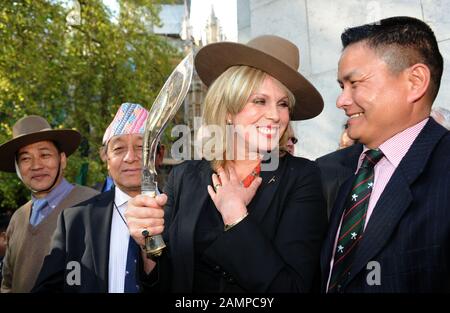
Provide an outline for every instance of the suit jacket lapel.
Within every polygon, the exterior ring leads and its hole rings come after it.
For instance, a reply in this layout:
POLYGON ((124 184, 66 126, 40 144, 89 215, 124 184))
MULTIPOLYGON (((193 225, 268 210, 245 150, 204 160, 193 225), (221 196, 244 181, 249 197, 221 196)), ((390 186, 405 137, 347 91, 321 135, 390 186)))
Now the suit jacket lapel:
POLYGON ((376 205, 365 230, 362 239, 355 256, 354 266, 348 281, 349 283, 356 274, 366 267, 368 262, 383 248, 391 236, 413 199, 410 186, 423 171, 432 152, 440 139, 447 131, 431 118, 414 142, 394 173, 382 194, 376 205))
POLYGON ((98 277, 99 286, 99 290, 108 291, 108 279, 110 238, 113 206, 113 202, 115 193, 113 188, 111 191, 103 193, 96 203, 92 205, 96 207, 90 209, 90 219, 88 220, 89 224, 87 228, 90 232, 92 243, 92 252, 94 263, 95 271, 98 277))
POLYGON ((255 195, 248 207, 249 211, 250 217, 256 221, 260 222, 264 217, 272 201, 273 197, 277 194, 277 190, 280 184, 281 179, 280 178, 282 174, 286 169, 287 159, 291 156, 287 156, 280 158, 278 166, 275 170, 271 171, 261 171, 260 176, 262 178, 262 182, 255 195))

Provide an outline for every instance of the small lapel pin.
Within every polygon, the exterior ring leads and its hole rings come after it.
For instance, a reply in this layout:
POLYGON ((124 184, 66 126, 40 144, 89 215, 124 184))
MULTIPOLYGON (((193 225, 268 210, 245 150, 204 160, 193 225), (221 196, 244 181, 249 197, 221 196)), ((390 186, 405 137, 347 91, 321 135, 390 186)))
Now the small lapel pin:
POLYGON ((273 176, 268 182, 267 184, 269 184, 273 182, 275 182, 275 176, 273 176))

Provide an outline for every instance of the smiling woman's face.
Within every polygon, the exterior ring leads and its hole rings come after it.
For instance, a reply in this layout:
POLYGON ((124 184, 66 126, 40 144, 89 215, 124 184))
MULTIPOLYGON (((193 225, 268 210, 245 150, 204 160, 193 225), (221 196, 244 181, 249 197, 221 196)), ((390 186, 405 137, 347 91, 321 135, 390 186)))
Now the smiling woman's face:
POLYGON ((250 97, 242 110, 232 118, 233 123, 236 127, 237 131, 242 137, 246 145, 244 146, 249 147, 251 152, 260 152, 271 151, 278 145, 280 137, 285 131, 289 122, 289 101, 288 96, 284 90, 277 83, 273 77, 267 75, 263 83, 250 97))
POLYGON ((142 135, 138 134, 128 134, 126 135, 121 135, 111 138, 108 144, 106 153, 108 170, 110 175, 113 179, 116 186, 117 186, 124 192, 131 196, 137 195, 140 193, 141 183, 141 169, 142 147, 142 135))

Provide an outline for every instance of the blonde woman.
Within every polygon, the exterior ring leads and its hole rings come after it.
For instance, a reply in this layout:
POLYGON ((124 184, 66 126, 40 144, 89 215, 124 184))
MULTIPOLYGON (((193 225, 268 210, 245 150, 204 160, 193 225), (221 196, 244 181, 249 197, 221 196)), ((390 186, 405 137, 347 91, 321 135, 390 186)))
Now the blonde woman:
POLYGON ((144 271, 151 274, 141 278, 147 286, 157 282, 160 287, 177 292, 310 292, 319 266, 320 243, 326 230, 326 210, 321 188, 320 173, 312 161, 277 152, 290 120, 309 119, 319 114, 323 107, 322 98, 315 88, 297 71, 299 59, 298 48, 288 40, 275 36, 262 36, 254 39, 246 45, 226 42, 211 44, 201 49, 195 58, 196 69, 200 77, 209 88, 204 105, 203 125, 212 126, 211 141, 205 140, 204 155, 210 160, 188 161, 172 170, 165 193, 155 199, 139 196, 131 200, 126 215, 130 233, 141 246, 145 243, 141 232, 146 229, 152 234, 163 233, 168 248, 157 262, 144 259, 144 271))

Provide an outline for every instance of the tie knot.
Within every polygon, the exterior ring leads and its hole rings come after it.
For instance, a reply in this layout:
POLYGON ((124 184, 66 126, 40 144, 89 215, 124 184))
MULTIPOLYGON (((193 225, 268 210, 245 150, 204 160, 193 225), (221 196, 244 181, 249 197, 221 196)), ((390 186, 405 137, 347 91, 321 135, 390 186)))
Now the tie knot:
POLYGON ((40 199, 36 199, 33 203, 33 210, 39 211, 45 207, 47 203, 47 200, 44 198, 40 199))
POLYGON ((364 168, 373 168, 381 159, 384 155, 382 151, 378 149, 377 150, 371 149, 373 150, 368 150, 365 154, 361 167, 364 168))
POLYGON ((41 213, 48 203, 46 199, 44 198, 40 199, 37 199, 33 202, 32 206, 32 210, 30 220, 31 225, 35 226, 39 224, 40 222, 44 217, 41 213))

